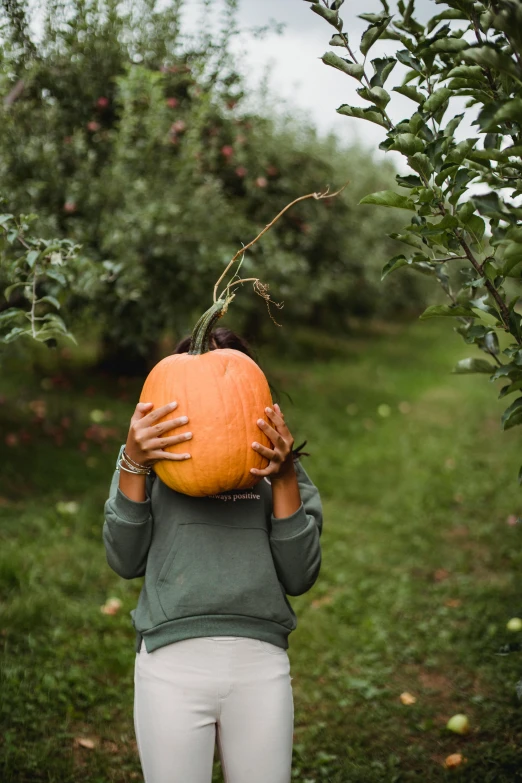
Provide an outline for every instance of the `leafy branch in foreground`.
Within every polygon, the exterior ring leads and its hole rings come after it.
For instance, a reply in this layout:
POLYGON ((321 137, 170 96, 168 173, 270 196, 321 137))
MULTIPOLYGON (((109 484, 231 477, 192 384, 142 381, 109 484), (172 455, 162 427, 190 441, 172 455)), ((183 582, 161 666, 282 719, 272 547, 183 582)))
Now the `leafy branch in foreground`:
MULTIPOLYGON (((468 344, 475 344, 489 359, 468 358, 456 364, 455 373, 489 373, 491 380, 507 379, 499 397, 522 392, 522 317, 516 308, 522 268, 522 207, 515 202, 522 192, 522 3, 515 1, 435 0, 442 10, 423 25, 414 18, 414 0, 397 2, 398 15, 391 15, 387 0, 381 0, 383 13, 363 13, 358 16, 369 23, 357 47, 352 44, 340 13, 344 0, 313 2, 310 8, 336 30, 329 44, 342 52, 328 51, 322 61, 360 83, 357 93, 366 106, 341 105, 337 110, 340 114, 376 123, 387 133, 379 149, 400 152, 412 173, 395 177, 401 193, 387 190, 367 195, 360 202, 412 211, 411 220, 400 232, 388 235, 408 248, 389 260, 383 268, 382 278, 404 266, 433 277, 441 286, 451 303, 429 307, 420 317, 455 317, 459 325, 455 328, 468 344), (451 98, 466 98, 465 108, 474 110, 477 135, 457 141, 456 134, 465 113, 451 114, 451 98), (393 103, 394 92, 411 100, 413 108, 410 116, 394 124, 387 111, 393 103), (367 53, 380 38, 392 42, 395 55, 371 59, 372 74, 368 73, 367 53), (389 89, 388 78, 399 71, 403 74, 402 81, 389 89), (485 185, 485 193, 469 193, 470 185, 485 185)), ((517 397, 501 417, 503 430, 522 423, 522 396, 517 397)))
POLYGON ((33 214, 17 216, 0 213, 0 277, 10 284, 4 289, 5 305, 0 307, 0 343, 8 343, 20 338, 24 335, 53 347, 56 345, 56 338, 64 336, 76 343, 75 339, 58 313, 61 304, 58 298, 63 290, 68 290, 74 276, 73 264, 80 246, 67 239, 45 239, 32 237, 30 229, 37 216, 33 214))

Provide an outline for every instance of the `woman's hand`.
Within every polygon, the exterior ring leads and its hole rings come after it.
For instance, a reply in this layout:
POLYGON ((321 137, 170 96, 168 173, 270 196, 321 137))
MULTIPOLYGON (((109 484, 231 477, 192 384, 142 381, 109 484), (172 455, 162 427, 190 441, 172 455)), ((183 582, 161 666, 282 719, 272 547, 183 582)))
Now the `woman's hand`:
POLYGON ((274 448, 270 449, 256 442, 251 445, 254 450, 269 460, 269 465, 264 469, 258 469, 252 468, 250 472, 257 476, 271 476, 272 481, 288 477, 295 473, 293 462, 292 451, 294 440, 285 422, 278 404, 274 404, 274 409, 266 408, 265 411, 273 426, 261 419, 257 421, 258 426, 271 441, 274 448))
POLYGON ((184 416, 158 423, 158 421, 177 407, 178 402, 173 402, 151 411, 150 409, 153 403, 138 403, 131 420, 125 448, 126 452, 131 459, 142 465, 150 466, 155 462, 162 459, 171 460, 185 460, 192 456, 188 453, 174 453, 163 451, 166 447, 181 443, 192 438, 192 433, 188 432, 182 434, 166 436, 166 432, 184 425, 188 422, 188 417, 184 416))

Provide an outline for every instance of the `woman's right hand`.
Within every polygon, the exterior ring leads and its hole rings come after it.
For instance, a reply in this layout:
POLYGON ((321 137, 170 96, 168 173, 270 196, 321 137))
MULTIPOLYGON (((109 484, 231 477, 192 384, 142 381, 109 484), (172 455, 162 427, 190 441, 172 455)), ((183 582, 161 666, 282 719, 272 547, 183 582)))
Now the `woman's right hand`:
POLYGON ((131 419, 125 450, 127 454, 132 460, 142 465, 150 466, 155 462, 162 459, 177 461, 187 459, 192 456, 188 453, 173 453, 162 450, 167 447, 192 439, 192 433, 188 432, 176 435, 165 435, 168 431, 185 425, 188 421, 188 417, 184 416, 158 423, 157 421, 177 408, 178 402, 173 402, 151 411, 152 403, 143 403, 139 402, 131 419))

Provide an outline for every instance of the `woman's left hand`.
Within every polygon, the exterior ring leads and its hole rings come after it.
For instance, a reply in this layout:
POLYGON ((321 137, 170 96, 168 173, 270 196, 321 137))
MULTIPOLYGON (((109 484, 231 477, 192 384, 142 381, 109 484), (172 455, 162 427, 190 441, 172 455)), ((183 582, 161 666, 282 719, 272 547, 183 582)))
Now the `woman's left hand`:
POLYGON ((285 422, 278 404, 274 404, 274 408, 266 408, 265 411, 271 423, 271 425, 262 419, 258 419, 257 423, 259 427, 272 443, 273 449, 268 448, 256 442, 251 445, 254 450, 269 460, 269 465, 264 469, 258 469, 252 468, 250 472, 258 477, 271 476, 275 480, 291 475, 294 470, 292 451, 294 440, 285 422))

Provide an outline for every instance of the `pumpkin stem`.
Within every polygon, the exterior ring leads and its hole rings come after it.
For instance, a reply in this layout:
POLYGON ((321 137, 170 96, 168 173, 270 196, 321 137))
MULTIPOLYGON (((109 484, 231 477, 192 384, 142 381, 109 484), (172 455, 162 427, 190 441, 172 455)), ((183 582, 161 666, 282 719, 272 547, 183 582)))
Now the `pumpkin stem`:
POLYGON ((337 191, 333 193, 329 193, 329 185, 323 193, 314 192, 300 197, 287 204, 276 216, 269 224, 267 224, 257 236, 245 246, 240 249, 230 261, 214 286, 214 302, 217 303, 223 294, 218 295, 218 290, 219 286, 224 279, 237 258, 258 241, 282 216, 286 211, 299 202, 311 198, 318 200, 337 197, 349 184, 348 182, 337 191))
POLYGON ((235 295, 233 294, 228 294, 225 299, 220 299, 211 306, 201 317, 194 328, 192 334, 190 347, 188 353, 192 355, 199 355, 210 351, 210 339, 213 328, 215 324, 227 311, 228 305, 235 295))

